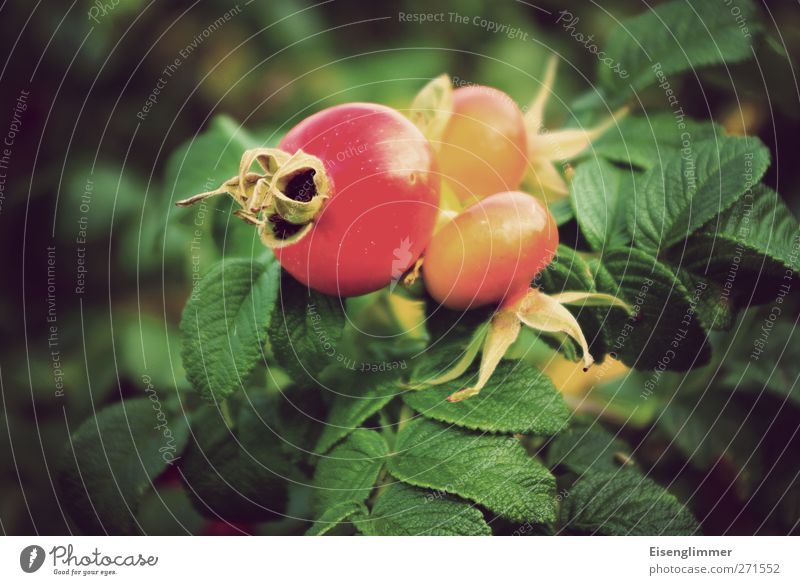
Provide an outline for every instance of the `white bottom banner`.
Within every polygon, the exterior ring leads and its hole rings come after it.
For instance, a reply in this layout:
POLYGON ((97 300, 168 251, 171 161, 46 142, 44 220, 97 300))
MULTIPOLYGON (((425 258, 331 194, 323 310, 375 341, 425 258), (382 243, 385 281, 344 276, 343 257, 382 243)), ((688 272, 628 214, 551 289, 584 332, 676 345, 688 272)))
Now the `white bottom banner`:
POLYGON ((285 583, 299 580, 304 583, 324 582, 375 583, 443 582, 476 583, 503 582, 542 583, 565 579, 612 580, 617 583, 641 583, 646 580, 668 583, 696 580, 700 583, 800 583, 797 537, 544 537, 520 538, 386 537, 382 538, 320 537, 30 537, 0 537, 0 582, 6 584, 50 582, 162 583, 196 578, 211 584, 216 579, 285 583))

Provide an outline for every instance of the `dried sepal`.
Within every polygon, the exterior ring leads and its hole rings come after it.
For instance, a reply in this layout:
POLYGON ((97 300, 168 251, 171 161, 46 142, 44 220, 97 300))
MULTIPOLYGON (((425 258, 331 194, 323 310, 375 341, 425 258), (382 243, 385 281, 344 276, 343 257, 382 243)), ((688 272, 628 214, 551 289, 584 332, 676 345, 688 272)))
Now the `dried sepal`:
POLYGON ((489 323, 481 326, 473 336, 468 350, 456 366, 440 377, 428 381, 428 385, 450 382, 463 374, 474 359, 478 344, 482 341, 482 357, 476 384, 453 393, 448 398, 448 402, 457 402, 479 394, 491 377, 507 350, 517 338, 523 325, 562 340, 569 338, 577 342, 582 349, 584 369, 588 369, 595 361, 589 350, 588 343, 577 320, 564 305, 599 306, 619 307, 630 313, 634 309, 622 300, 609 294, 578 291, 565 292, 554 295, 548 295, 532 287, 526 293, 507 302, 495 313, 489 323))
POLYGON ((536 289, 531 289, 514 307, 517 316, 522 323, 531 328, 545 333, 562 333, 567 335, 578 343, 582 350, 584 369, 588 369, 595 361, 589 351, 588 343, 578 322, 571 312, 567 309, 555 298, 536 289))
POLYGON ((489 330, 489 323, 484 323, 476 329, 464 352, 456 363, 448 370, 444 373, 431 379, 424 380, 412 386, 412 389, 419 389, 452 381, 463 375, 474 361, 482 346, 489 330))
POLYGON ((571 128, 550 132, 539 133, 528 137, 529 151, 529 156, 552 161, 563 161, 573 159, 582 153, 596 140, 611 127, 619 122, 629 111, 627 107, 623 107, 596 126, 588 129, 578 128, 571 128))
POLYGON ((478 379, 475 385, 458 391, 452 394, 447 398, 447 402, 457 402, 479 394, 490 378, 508 349, 518 337, 521 329, 521 322, 513 312, 501 309, 495 313, 490 322, 488 331, 483 344, 481 362, 478 374, 478 379))
POLYGON ((214 190, 197 194, 185 199, 177 201, 176 205, 180 207, 186 207, 194 204, 200 201, 216 196, 226 194, 230 195, 239 203, 242 199, 239 194, 239 177, 238 175, 226 181, 218 188, 214 190))
POLYGON ((245 222, 257 227, 260 239, 269 248, 281 248, 297 242, 309 233, 332 189, 329 177, 320 159, 301 150, 291 154, 276 148, 256 148, 245 151, 241 157, 238 175, 226 181, 217 189, 176 202, 178 206, 187 206, 211 197, 228 193, 241 208, 233 213, 245 222), (256 172, 252 169, 257 164, 261 172, 256 172))
POLYGON ((560 195, 565 195, 569 193, 569 189, 568 185, 555 166, 551 161, 544 159, 534 159, 530 159, 526 177, 526 181, 531 187, 532 191, 540 193, 554 193, 560 195))
POLYGON ((630 315, 634 313, 633 307, 618 297, 606 293, 570 291, 556 294, 550 297, 562 305, 570 305, 594 307, 617 307, 623 309, 630 315))
POLYGON ((561 196, 569 193, 568 181, 564 179, 554 163, 573 159, 581 154, 600 136, 628 112, 628 108, 622 108, 591 129, 567 129, 550 132, 546 128, 544 122, 545 109, 553 88, 557 65, 557 59, 554 55, 548 62, 542 80, 540 90, 527 107, 524 119, 527 141, 528 168, 524 179, 531 189, 540 193, 561 196))
POLYGON ((427 83, 415 97, 410 107, 408 117, 420 130, 430 143, 433 149, 437 150, 447 125, 452 115, 453 107, 453 93, 452 82, 448 74, 443 74, 427 83))
POLYGON ((543 127, 544 117, 544 111, 554 84, 558 60, 556 55, 552 55, 547 63, 541 84, 541 88, 537 94, 529 104, 524 117, 525 128, 529 138, 538 134, 543 127))
POLYGON ((255 185, 264 180, 268 185, 277 169, 283 162, 289 158, 289 154, 276 148, 256 148, 246 150, 241 157, 239 171, 239 189, 241 193, 248 193, 248 197, 243 206, 252 213, 257 213, 266 205, 269 189, 248 189, 248 185, 255 185), (252 167, 257 161, 263 172, 259 174, 251 171, 252 167))
POLYGON ((277 249, 285 247, 295 243, 306 237, 313 227, 313 222, 308 223, 292 234, 284 237, 279 237, 275 232, 272 222, 262 220, 258 225, 258 234, 261 241, 265 246, 273 249, 277 249))
POLYGON ((274 174, 270 186, 270 192, 274 198, 274 211, 284 220, 295 225, 303 225, 313 220, 319 213, 324 202, 329 196, 330 182, 322 161, 318 158, 299 150, 281 165, 274 174), (297 182, 304 184, 299 189, 300 193, 288 192, 290 187, 297 182))

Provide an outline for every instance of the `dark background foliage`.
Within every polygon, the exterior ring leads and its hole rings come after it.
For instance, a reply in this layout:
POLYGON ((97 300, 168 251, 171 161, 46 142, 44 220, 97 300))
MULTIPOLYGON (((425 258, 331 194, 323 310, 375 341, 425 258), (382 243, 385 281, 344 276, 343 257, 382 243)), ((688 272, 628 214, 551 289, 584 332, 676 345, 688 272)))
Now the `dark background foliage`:
MULTIPOLYGON (((180 54, 206 27, 237 5, 219 0, 201 2, 124 0, 95 22, 88 17, 92 2, 3 2, 0 6, 0 135, 5 135, 21 94, 28 97, 10 153, 0 210, 0 269, 4 277, 0 309, 0 530, 7 534, 59 534, 77 530, 57 497, 54 470, 77 426, 104 405, 144 395, 147 375, 165 402, 194 403, 180 361, 177 327, 191 284, 191 227, 178 223, 172 201, 191 193, 175 193, 166 180, 168 155, 207 127, 214 116, 225 113, 265 140, 326 105, 359 99, 404 107, 425 80, 445 70, 459 79, 495 85, 524 104, 535 90, 530 76, 539 76, 551 50, 564 58, 547 124, 555 128, 570 120, 570 103, 593 89, 597 60, 565 34, 552 16, 566 3, 540 0, 538 9, 522 2, 437 1, 366 2, 339 0, 312 5, 297 0, 253 2, 184 57, 180 54), (526 43, 470 25, 398 23, 397 12, 435 11, 485 15, 495 21, 515 23, 530 34, 526 43), (144 119, 136 117, 168 64, 181 60, 144 119), (77 294, 78 267, 85 257, 84 291, 77 294), (63 371, 64 393, 57 391, 53 368, 63 371), (54 258, 55 281, 48 284, 48 258, 54 258), (76 242, 85 228, 86 243, 76 242)), ((641 466, 674 490, 702 520, 705 533, 783 533, 797 529, 800 507, 797 455, 800 449, 796 358, 797 295, 795 290, 783 310, 761 367, 777 366, 776 392, 737 393, 731 402, 703 392, 723 388, 735 374, 711 365, 690 377, 683 409, 701 403, 694 420, 702 418, 699 435, 673 442, 680 411, 658 423, 622 424, 630 414, 615 387, 603 423, 634 446, 641 466), (722 453, 709 446, 722 440, 722 453)), ((800 143, 796 73, 787 58, 765 47, 759 71, 751 66, 715 67, 682 78, 679 95, 688 115, 714 120, 733 132, 757 134, 770 149, 774 160, 764 181, 778 191, 796 215, 800 210, 800 165, 794 164, 800 143)), ((142 522, 148 532, 212 531, 170 476, 159 478, 159 492, 179 521, 143 503, 142 522)), ((212 210, 215 244, 198 257, 204 271, 219 256, 253 249, 252 236, 230 223, 229 209, 221 202, 212 210)), ((566 2, 603 43, 618 18, 643 11, 645 4, 621 0, 596 4, 566 2)), ((781 39, 795 59, 800 49, 797 5, 773 1, 763 8, 770 36, 781 39)), ((265 517, 266 523, 240 527, 245 531, 297 533, 304 526, 265 517)), ((752 342, 770 307, 749 312, 739 333, 752 342)), ((720 336, 730 364, 750 353, 720 336)), ((574 223, 564 227, 566 244, 581 246, 574 223)), ((658 88, 641 94, 644 105, 661 103, 658 88)))

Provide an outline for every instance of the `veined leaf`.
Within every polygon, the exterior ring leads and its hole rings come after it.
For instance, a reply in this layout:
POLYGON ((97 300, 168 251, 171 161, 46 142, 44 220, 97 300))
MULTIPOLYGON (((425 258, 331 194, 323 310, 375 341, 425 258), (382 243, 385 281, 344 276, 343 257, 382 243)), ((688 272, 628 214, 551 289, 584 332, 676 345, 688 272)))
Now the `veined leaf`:
POLYGON ((451 382, 404 394, 403 400, 416 411, 429 418, 471 429, 496 432, 525 433, 540 435, 551 435, 559 432, 565 427, 569 418, 569 411, 561 395, 547 376, 532 366, 519 362, 504 361, 498 366, 490 380, 478 395, 468 400, 450 403, 446 400, 449 395, 474 383, 475 373, 468 373, 451 382))
POLYGON ((408 484, 454 494, 481 504, 492 511, 513 521, 544 523, 554 520, 556 510, 555 479, 541 463, 527 454, 517 439, 508 436, 482 435, 444 426, 438 423, 422 418, 411 422, 398 433, 394 454, 388 464, 391 474, 408 484))
POLYGON ((709 2, 687 4, 682 0, 675 0, 660 5, 634 17, 623 20, 618 30, 611 34, 605 52, 606 59, 598 65, 599 78, 602 86, 610 93, 622 93, 617 88, 629 90, 628 85, 637 90, 660 82, 654 71, 654 66, 667 75, 705 66, 742 61, 752 56, 753 36, 761 29, 754 4, 748 0, 739 0, 736 4, 741 11, 741 17, 749 27, 746 35, 729 9, 709 2), (628 74, 624 79, 606 63, 609 59, 628 74))
POLYGON ((384 376, 380 377, 365 375, 359 383, 359 387, 352 390, 352 394, 344 394, 344 389, 334 397, 325 425, 319 438, 315 449, 316 453, 324 453, 337 442, 351 433, 369 418, 380 410, 403 391, 398 379, 388 379, 384 376))
POLYGON ((733 303, 720 284, 708 278, 683 270, 679 270, 678 275, 687 290, 696 291, 698 309, 697 314, 700 320, 707 331, 727 330, 733 325, 735 314, 733 303))
POLYGON ((665 251, 675 244, 689 237, 715 216, 731 207, 741 195, 760 180, 769 165, 770 158, 769 151, 756 137, 725 137, 719 141, 707 141, 691 144, 688 150, 673 151, 644 175, 637 185, 635 204, 628 207, 627 224, 636 245, 645 250, 653 252, 665 251))
POLYGON ((671 112, 658 112, 650 114, 646 113, 638 116, 630 115, 619 120, 618 124, 610 128, 592 144, 591 155, 648 170, 673 151, 678 150, 687 142, 693 143, 724 137, 724 129, 713 122, 694 120, 685 116, 677 117, 671 112))
POLYGON ((699 532, 699 525, 691 513, 676 498, 650 479, 630 468, 611 472, 586 474, 574 484, 562 504, 561 521, 565 528, 584 533, 614 535, 691 535, 699 532))
POLYGON ((314 482, 316 490, 316 508, 322 513, 339 504, 350 502, 362 503, 366 501, 374 487, 388 452, 388 447, 382 436, 376 431, 360 429, 351 434, 346 441, 335 448, 326 456, 322 456, 317 466, 314 482))
POLYGON ((269 337, 274 355, 280 366, 286 370, 295 382, 315 382, 319 373, 326 367, 346 359, 338 348, 341 340, 345 322, 343 301, 339 298, 325 295, 312 290, 297 281, 287 273, 281 275, 278 308, 269 328, 269 337))
POLYGON ((233 429, 227 426, 221 413, 212 407, 201 410, 192 420, 192 441, 179 465, 183 482, 195 508, 206 517, 234 522, 258 522, 279 518, 286 510, 288 476, 292 470, 282 452, 280 439, 263 425, 257 410, 246 403, 235 416, 233 429))
MULTIPOLYGON (((539 287, 546 293, 554 295, 569 291, 586 292, 596 292, 592 268, 577 252, 568 246, 561 244, 552 263, 536 277, 533 284, 539 287)), ((601 318, 607 313, 607 309, 600 310, 590 307, 567 306, 566 308, 576 317, 588 342, 591 355, 599 362, 607 352, 605 340, 601 327, 601 318)), ((576 343, 565 336, 558 338, 544 334, 541 339, 550 346, 560 351, 570 360, 577 362, 581 353, 576 343)))
POLYGON ((575 175, 570 185, 570 199, 580 228, 592 248, 598 250, 626 244, 631 237, 627 234, 625 208, 633 197, 633 183, 632 170, 623 171, 600 159, 594 158, 581 163, 576 169, 575 175))
POLYGON ((240 389, 258 362, 263 359, 263 346, 267 338, 267 329, 276 303, 280 267, 273 256, 268 261, 246 260, 224 260, 214 265, 198 284, 184 309, 180 328, 183 342, 182 357, 187 376, 193 387, 207 399, 218 401, 240 389))
POLYGON ((346 501, 327 509, 306 533, 307 536, 321 536, 330 532, 342 524, 350 523, 352 517, 366 517, 369 513, 365 505, 362 503, 350 501, 346 501))
POLYGON ((612 471, 620 468, 620 463, 617 459, 618 454, 625 455, 629 454, 629 448, 622 440, 617 438, 597 424, 587 425, 575 425, 566 432, 558 436, 551 441, 547 454, 547 464, 551 469, 562 466, 577 474, 582 474, 588 471, 596 472, 603 471, 612 471))
POLYGON ((401 483, 389 485, 378 497, 368 518, 357 521, 359 530, 369 536, 416 536, 425 535, 450 536, 491 535, 491 530, 478 509, 462 499, 442 493, 429 492, 401 483))
POLYGON ((558 246, 553 261, 542 271, 536 277, 533 284, 540 287, 546 293, 553 294, 568 291, 595 291, 595 285, 590 268, 577 253, 574 249, 562 244, 558 246))
POLYGON ((574 216, 574 211, 567 198, 562 198, 549 202, 548 203, 548 208, 556 222, 556 226, 562 226, 571 220, 574 216))
POLYGON ((645 252, 632 248, 609 251, 605 254, 596 275, 598 290, 621 298, 633 306, 635 313, 630 316, 619 310, 610 310, 605 318, 604 331, 607 336, 609 353, 613 353, 625 364, 642 370, 653 369, 652 375, 656 378, 665 370, 682 371, 705 364, 710 359, 711 351, 702 323, 696 314, 700 307, 698 298, 702 291, 689 291, 670 269, 645 252))
POLYGON ((169 461, 179 458, 187 442, 188 428, 183 416, 167 416, 159 409, 160 403, 147 399, 135 399, 114 404, 98 412, 96 416, 83 423, 72 436, 63 460, 59 465, 56 478, 60 498, 78 527, 87 534, 106 534, 117 535, 136 534, 141 532, 136 519, 139 503, 152 484, 153 480, 167 467, 169 461))
POLYGON ((671 260, 689 271, 715 278, 719 281, 725 298, 738 299, 746 303, 774 296, 779 284, 792 281, 784 279, 788 270, 800 272, 800 227, 797 220, 777 193, 762 185, 758 185, 748 192, 729 209, 704 225, 701 230, 689 239, 685 248, 678 246, 670 252, 671 260))

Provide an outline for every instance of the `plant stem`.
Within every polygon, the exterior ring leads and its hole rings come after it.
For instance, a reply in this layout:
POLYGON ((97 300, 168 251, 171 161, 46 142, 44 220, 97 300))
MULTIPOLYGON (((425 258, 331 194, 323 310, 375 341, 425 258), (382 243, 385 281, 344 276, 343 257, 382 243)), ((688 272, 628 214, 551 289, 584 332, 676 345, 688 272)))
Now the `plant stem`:
POLYGON ((230 411, 230 407, 226 399, 219 402, 220 412, 222 416, 224 421, 229 429, 234 429, 234 421, 230 411))
POLYGON ((374 491, 369 499, 368 504, 369 509, 371 510, 373 506, 375 501, 392 482, 385 482, 388 474, 385 465, 381 470, 378 478, 376 482, 377 487, 374 491))
POLYGON ((407 405, 403 404, 400 411, 398 418, 398 423, 397 427, 399 432, 403 430, 407 424, 409 420, 413 418, 414 414, 411 408, 407 405))

